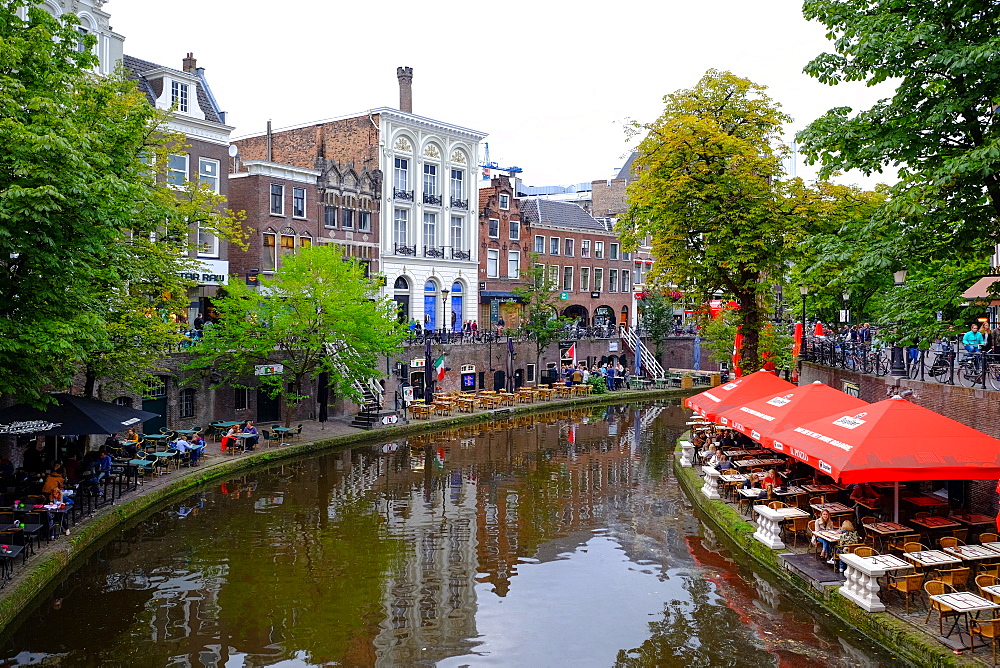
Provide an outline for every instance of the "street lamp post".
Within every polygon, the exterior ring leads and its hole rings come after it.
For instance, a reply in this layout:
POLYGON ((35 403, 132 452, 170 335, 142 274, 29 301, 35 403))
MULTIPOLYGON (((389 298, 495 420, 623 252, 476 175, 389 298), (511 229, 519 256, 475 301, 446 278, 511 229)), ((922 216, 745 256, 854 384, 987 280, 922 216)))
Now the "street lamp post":
MULTIPOLYGON (((891 375, 894 377, 903 377, 907 375, 905 366, 903 349, 901 348, 899 337, 902 335, 898 328, 902 321, 897 321, 897 326, 894 338, 892 350, 892 358, 891 375)), ((894 272, 894 285, 898 288, 904 286, 907 272, 905 268, 898 271, 894 272)))
POLYGON ((804 335, 806 324, 806 300, 808 293, 808 288, 803 284, 799 284, 799 292, 802 299, 802 313, 803 335, 804 335))

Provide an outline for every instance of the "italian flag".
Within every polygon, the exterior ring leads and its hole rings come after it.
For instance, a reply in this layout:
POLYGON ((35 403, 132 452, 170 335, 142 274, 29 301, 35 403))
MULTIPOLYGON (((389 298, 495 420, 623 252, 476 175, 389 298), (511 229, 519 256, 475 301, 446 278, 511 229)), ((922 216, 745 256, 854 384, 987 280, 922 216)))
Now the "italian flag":
POLYGON ((436 380, 440 381, 444 380, 445 374, 445 364, 444 362, 445 358, 443 354, 434 362, 433 367, 436 372, 436 380))

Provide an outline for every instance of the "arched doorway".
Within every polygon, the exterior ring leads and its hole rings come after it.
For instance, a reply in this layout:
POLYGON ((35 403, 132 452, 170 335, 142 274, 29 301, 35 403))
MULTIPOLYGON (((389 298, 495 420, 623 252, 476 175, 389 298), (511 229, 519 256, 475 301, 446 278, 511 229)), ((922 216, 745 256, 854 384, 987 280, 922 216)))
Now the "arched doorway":
POLYGON ((463 318, 463 285, 459 282, 454 282, 451 291, 451 308, 453 327, 453 331, 457 332, 461 332, 464 323, 463 318))
POLYGON ((563 312, 563 316, 575 321, 577 326, 582 327, 588 326, 589 322, 589 315, 587 309, 581 305, 575 304, 567 307, 563 312))
POLYGON ((595 326, 608 327, 614 324, 615 316, 615 312, 612 307, 605 305, 601 305, 594 310, 593 323, 595 326))
POLYGON ((628 327, 628 321, 629 309, 627 305, 622 307, 620 315, 619 326, 622 327, 628 327))
POLYGON ((437 329, 437 308, 436 310, 438 287, 437 282, 433 279, 426 280, 424 291, 424 329, 428 331, 433 331, 437 329))
POLYGON ((397 305, 397 316, 400 322, 405 323, 409 321, 410 317, 410 286, 408 281, 405 277, 401 276, 395 280, 393 288, 394 292, 393 298, 397 305))
POLYGON ((502 370, 496 370, 494 373, 494 391, 501 391, 506 390, 506 373, 502 370))

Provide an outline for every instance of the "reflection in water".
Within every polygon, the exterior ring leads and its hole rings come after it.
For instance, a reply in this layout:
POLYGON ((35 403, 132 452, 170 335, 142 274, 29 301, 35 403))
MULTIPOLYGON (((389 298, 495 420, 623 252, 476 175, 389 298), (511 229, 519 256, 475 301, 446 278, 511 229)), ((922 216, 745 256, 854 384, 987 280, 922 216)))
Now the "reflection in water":
POLYGON ((864 663, 870 656, 828 633, 818 619, 788 601, 779 590, 730 561, 710 531, 700 523, 670 475, 673 445, 687 415, 676 403, 568 410, 436 432, 391 443, 322 455, 228 480, 148 517, 115 538, 67 580, 5 641, 2 652, 14 664, 42 661, 87 665, 304 666, 330 664, 368 666, 439 665, 602 666, 758 665, 864 663))

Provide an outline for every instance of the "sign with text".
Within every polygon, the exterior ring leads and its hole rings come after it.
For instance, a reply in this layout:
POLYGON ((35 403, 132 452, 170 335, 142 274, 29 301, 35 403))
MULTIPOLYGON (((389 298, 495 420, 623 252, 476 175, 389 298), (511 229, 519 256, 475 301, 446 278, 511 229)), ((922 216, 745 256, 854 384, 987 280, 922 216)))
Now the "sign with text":
POLYGON ((842 380, 842 390, 844 393, 857 398, 860 398, 860 385, 857 383, 852 381, 842 380))
POLYGON ((198 259, 198 265, 189 270, 178 272, 181 277, 197 282, 200 285, 223 285, 227 283, 229 268, 229 262, 224 260, 198 259))
POLYGON ((263 376, 278 375, 283 373, 283 365, 279 364, 273 365, 255 365, 255 376, 263 376))

